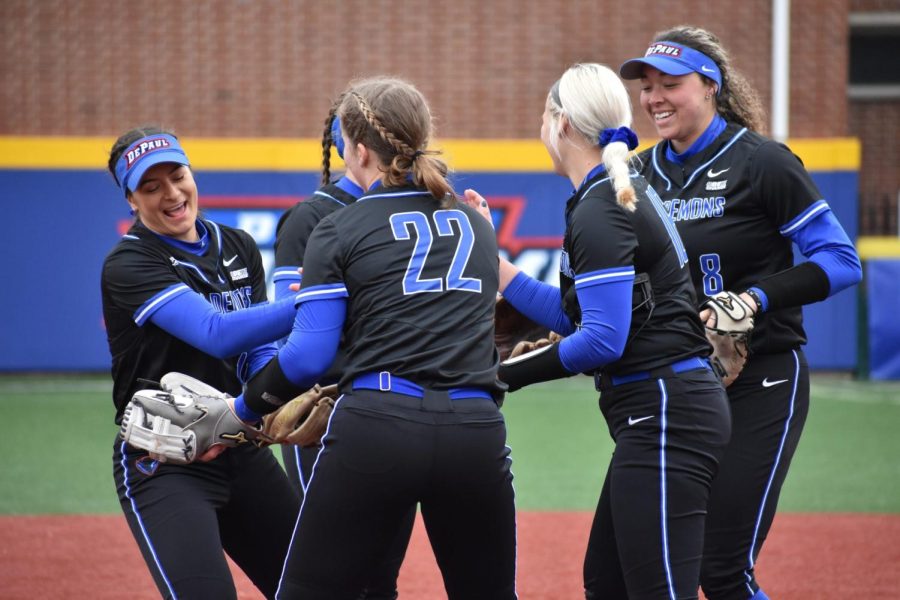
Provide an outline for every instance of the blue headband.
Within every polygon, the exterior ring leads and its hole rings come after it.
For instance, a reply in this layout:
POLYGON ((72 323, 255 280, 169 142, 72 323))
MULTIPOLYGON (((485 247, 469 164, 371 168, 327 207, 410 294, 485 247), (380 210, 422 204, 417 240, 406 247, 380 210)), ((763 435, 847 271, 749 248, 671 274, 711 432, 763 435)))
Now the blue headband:
POLYGON ((626 144, 629 150, 634 150, 638 145, 638 138, 635 132, 625 125, 616 129, 610 128, 602 130, 599 139, 599 145, 603 147, 613 142, 622 142, 626 144))
POLYGON ((707 55, 682 44, 666 41, 652 43, 646 52, 644 57, 628 60, 620 66, 619 72, 623 79, 641 79, 644 65, 649 65, 669 75, 680 76, 695 72, 717 82, 717 95, 721 92, 722 84, 722 76, 718 65, 707 55))
POLYGON ((162 163, 172 163, 189 166, 188 158, 175 137, 168 134, 154 134, 142 138, 130 145, 122 154, 116 164, 115 173, 117 182, 121 188, 132 192, 136 190, 145 172, 154 165, 162 163))
POLYGON ((343 136, 342 138, 341 126, 339 117, 335 115, 332 121, 331 128, 331 133, 332 141, 340 158, 343 159, 345 146, 343 136))

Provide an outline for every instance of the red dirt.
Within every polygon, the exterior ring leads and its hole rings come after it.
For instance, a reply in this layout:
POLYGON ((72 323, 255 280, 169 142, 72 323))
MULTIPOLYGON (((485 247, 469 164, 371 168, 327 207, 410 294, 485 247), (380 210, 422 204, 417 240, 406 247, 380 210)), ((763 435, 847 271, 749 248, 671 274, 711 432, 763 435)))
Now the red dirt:
MULTIPOLYGON (((122 516, 27 516, 23 517, 0 517, 0 600, 81 598, 149 600, 159 598, 122 516)), ((812 514, 779 514, 756 570, 770 598, 825 600, 849 598, 883 599, 900 597, 900 515, 812 514)), ((591 518, 589 513, 524 513, 519 514, 519 553, 518 576, 519 596, 524 600, 576 599, 581 596, 581 559, 591 518)), ((422 600, 445 598, 440 577, 420 520, 416 527, 399 582, 401 597, 422 600)), ((234 568, 240 599, 257 600, 262 597, 238 570, 234 568)))

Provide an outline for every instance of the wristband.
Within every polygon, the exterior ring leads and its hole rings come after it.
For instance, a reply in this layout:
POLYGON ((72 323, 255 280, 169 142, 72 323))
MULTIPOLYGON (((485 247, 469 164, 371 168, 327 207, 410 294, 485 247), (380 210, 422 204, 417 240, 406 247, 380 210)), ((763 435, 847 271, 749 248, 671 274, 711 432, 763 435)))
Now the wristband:
POLYGON ((755 314, 759 314, 765 311, 765 303, 762 298, 759 292, 756 288, 750 288, 742 292, 749 296, 753 299, 756 305, 756 310, 755 314))

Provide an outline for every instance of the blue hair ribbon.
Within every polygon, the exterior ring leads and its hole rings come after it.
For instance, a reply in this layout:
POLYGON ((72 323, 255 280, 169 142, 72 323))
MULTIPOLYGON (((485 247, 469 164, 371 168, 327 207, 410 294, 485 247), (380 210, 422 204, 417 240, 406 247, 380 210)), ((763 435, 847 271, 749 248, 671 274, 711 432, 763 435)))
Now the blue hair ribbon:
POLYGON ((638 138, 635 132, 626 126, 616 128, 610 128, 602 130, 599 139, 599 145, 603 147, 613 142, 622 142, 626 144, 629 150, 634 150, 638 145, 638 138))

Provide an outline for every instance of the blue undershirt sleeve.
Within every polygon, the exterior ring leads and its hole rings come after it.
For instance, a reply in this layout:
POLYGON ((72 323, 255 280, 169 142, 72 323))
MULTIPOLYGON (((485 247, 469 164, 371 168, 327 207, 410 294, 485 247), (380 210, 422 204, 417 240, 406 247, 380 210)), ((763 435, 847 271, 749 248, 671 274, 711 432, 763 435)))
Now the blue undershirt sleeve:
POLYGON ((564 336, 572 334, 575 330, 574 325, 562 309, 559 288, 539 281, 523 273, 519 272, 504 290, 502 295, 520 312, 531 320, 564 336))
POLYGON ((862 278, 862 270, 860 260, 852 243, 832 211, 828 209, 821 212, 803 226, 789 234, 790 239, 796 244, 804 256, 822 268, 826 275, 830 285, 829 296, 860 282, 862 278))
POLYGON ((294 327, 284 347, 279 351, 278 360, 282 370, 289 381, 304 389, 313 386, 327 370, 336 356, 346 315, 348 301, 346 297, 315 300, 309 300, 302 303, 297 312, 294 327))
POLYGON ((560 342, 559 354, 562 365, 569 371, 574 373, 594 371, 619 359, 623 354, 631 324, 631 314, 634 276, 623 280, 575 288, 582 314, 582 325, 580 329, 560 342))
POLYGON ((217 358, 228 358, 283 337, 290 331, 296 312, 292 299, 259 305, 227 313, 220 313, 198 293, 192 292, 178 295, 155 310, 149 320, 167 332, 206 353, 217 358))
POLYGON ((277 348, 274 343, 270 343, 255 348, 248 353, 248 359, 250 363, 249 368, 249 377, 251 378, 274 357, 277 355, 277 348))

